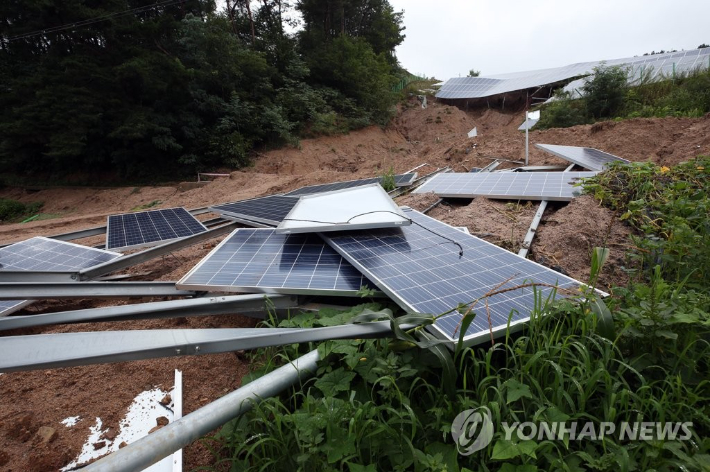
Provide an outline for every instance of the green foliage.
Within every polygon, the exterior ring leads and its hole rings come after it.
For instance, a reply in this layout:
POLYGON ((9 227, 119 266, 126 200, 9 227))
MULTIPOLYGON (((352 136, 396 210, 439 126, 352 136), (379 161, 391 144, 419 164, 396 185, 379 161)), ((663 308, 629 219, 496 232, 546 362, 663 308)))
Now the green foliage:
POLYGON ((541 130, 551 128, 563 128, 587 123, 585 112, 584 103, 579 100, 572 100, 567 93, 560 92, 556 94, 556 99, 545 107, 542 112, 538 123, 537 128, 541 130))
POLYGON ((627 72, 624 68, 617 66, 611 67, 599 66, 594 68, 594 73, 589 77, 585 79, 585 83, 583 87, 585 94, 585 101, 588 113, 592 117, 596 119, 615 116, 622 109, 627 89, 627 72))
POLYGON ((481 73, 481 71, 479 70, 471 69, 470 71, 469 69, 468 77, 479 77, 481 73))
POLYGON ((393 165, 388 170, 382 174, 381 179, 381 184, 384 189, 388 192, 396 189, 395 173, 393 165))
POLYGON ((606 206, 618 212, 623 219, 637 229, 641 234, 632 238, 636 249, 631 255, 641 262, 646 276, 650 277, 656 266, 660 266, 662 276, 678 282, 686 279, 690 287, 710 286, 710 201, 710 157, 700 157, 689 162, 670 168, 657 166, 651 163, 636 163, 629 165, 615 165, 608 171, 596 176, 585 185, 585 191, 592 194, 606 206))
POLYGON ((11 199, 0 198, 0 222, 7 222, 29 216, 36 215, 43 205, 43 202, 34 202, 27 204, 11 199))
POLYGON ((621 76, 625 74, 622 69, 601 69, 602 76, 596 75, 589 79, 584 88, 592 91, 592 95, 573 100, 568 94, 560 90, 556 92, 555 100, 544 106, 537 129, 544 129, 556 127, 566 127, 593 122, 604 117, 609 118, 668 117, 700 117, 710 111, 710 71, 701 69, 658 80, 652 77, 652 71, 648 70, 645 75, 631 87, 621 84, 621 76))
MULTIPOLYGON (((298 144, 299 136, 338 133, 374 124, 385 125, 391 117, 396 95, 391 92, 396 61, 393 50, 402 40, 402 13, 395 13, 387 1, 350 1, 333 10, 328 0, 314 0, 298 3, 304 13, 305 31, 296 37, 285 30, 287 2, 268 0, 215 15, 215 3, 205 0, 189 0, 183 3, 54 33, 45 33, 11 42, 0 41, 0 168, 4 173, 34 174, 37 181, 64 174, 103 172, 138 178, 170 177, 218 166, 241 167, 249 164, 255 148, 298 144), (321 14, 333 15, 344 31, 322 30, 321 14)), ((134 8, 130 0, 112 0, 94 8, 82 0, 36 2, 21 0, 0 5, 0 20, 5 26, 3 38, 134 8)))

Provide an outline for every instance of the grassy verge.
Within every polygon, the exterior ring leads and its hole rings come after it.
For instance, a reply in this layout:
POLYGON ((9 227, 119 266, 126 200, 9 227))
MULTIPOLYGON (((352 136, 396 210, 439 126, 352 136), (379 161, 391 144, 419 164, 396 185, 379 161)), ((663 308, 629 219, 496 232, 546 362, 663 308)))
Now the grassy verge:
MULTIPOLYGON (((645 235, 634 240, 633 256, 642 260, 634 281, 607 304, 613 315, 613 326, 608 326, 607 306, 589 297, 580 301, 563 300, 539 307, 525 331, 475 348, 461 348, 447 355, 403 332, 395 340, 348 340, 256 351, 252 356, 253 370, 246 382, 317 346, 322 357, 316 377, 277 398, 266 399, 253 410, 227 424, 216 437, 204 440, 212 447, 219 467, 228 466, 232 470, 445 471, 475 471, 531 472, 541 470, 583 471, 708 470, 710 459, 710 288, 707 280, 710 255, 702 244, 708 236, 708 160, 704 158, 670 169, 644 165, 615 168, 597 177, 587 189, 645 235), (533 427, 544 422, 614 424, 618 428, 633 424, 683 425, 682 436, 659 435, 657 431, 647 436, 591 433, 531 434, 533 427), (461 455, 450 431, 462 410, 487 407, 491 422, 482 432, 491 442, 471 455, 461 455), (515 430, 514 424, 529 425, 515 430)), ((366 303, 347 312, 323 311, 318 315, 300 314, 277 324, 284 327, 326 326, 346 323, 358 315, 394 317, 394 307, 366 303)), ((592 273, 599 273, 606 251, 600 248, 594 252, 592 273)))
POLYGON ((22 221, 27 218, 38 214, 43 204, 42 202, 35 202, 27 204, 11 199, 0 198, 0 222, 5 223, 22 221))

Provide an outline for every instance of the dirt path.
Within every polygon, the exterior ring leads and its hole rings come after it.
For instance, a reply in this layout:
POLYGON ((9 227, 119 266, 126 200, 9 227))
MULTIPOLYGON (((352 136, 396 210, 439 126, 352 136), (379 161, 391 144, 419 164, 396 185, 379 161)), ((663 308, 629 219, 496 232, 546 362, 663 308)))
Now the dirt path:
MULTIPOLYGON (((10 188, 0 190, 0 197, 44 202, 43 212, 60 217, 23 224, 0 225, 0 244, 12 243, 36 235, 50 235, 104 224, 108 214, 128 211, 139 206, 154 204, 153 208, 180 206, 191 208, 287 191, 304 185, 377 176, 391 168, 400 173, 426 162, 420 173, 448 166, 459 172, 487 165, 493 158, 522 159, 524 151, 523 134, 517 131, 523 115, 486 110, 469 113, 431 101, 425 111, 414 100, 405 105, 390 129, 372 127, 345 135, 304 140, 299 147, 271 151, 261 155, 251 167, 197 189, 181 191, 175 186, 107 189, 56 189, 33 192, 10 188), (465 134, 476 125, 480 137, 470 140, 465 134)), ((172 387, 173 368, 184 370, 185 414, 239 387, 250 363, 242 354, 227 354, 101 365, 0 375, 0 469, 16 471, 55 470, 73 460, 96 417, 115 430, 135 394, 155 386, 172 387), (83 418, 75 427, 67 428, 59 422, 70 416, 83 418)), ((710 116, 699 119, 640 119, 531 133, 531 142, 594 146, 634 161, 650 160, 667 166, 703 154, 710 154, 710 116)), ((626 282, 621 267, 628 229, 619 223, 607 231, 613 216, 586 196, 569 205, 553 204, 545 215, 531 252, 532 258, 585 281, 589 273, 589 249, 601 243, 608 231, 613 257, 600 282, 606 287, 626 282)), ((451 225, 467 226, 472 233, 516 252, 538 205, 526 203, 491 201, 480 197, 470 202, 446 202, 429 213, 451 225)), ((2 333, 8 335, 127 329, 234 327, 254 326, 255 320, 238 315, 228 316, 81 324, 2 333)), ((149 271, 148 280, 176 280, 196 264, 218 241, 213 240, 137 266, 130 271, 149 271)), ((34 303, 23 314, 70 310, 146 300, 108 301, 75 300, 34 303)), ((185 470, 212 462, 208 449, 199 441, 185 449, 185 470)), ((423 209, 438 200, 434 195, 398 198, 399 203, 423 209)), ((531 147, 531 165, 565 164, 560 160, 531 147)), ((93 237, 79 243, 98 244, 103 237, 93 237)), ((506 161, 501 168, 514 165, 506 161)))

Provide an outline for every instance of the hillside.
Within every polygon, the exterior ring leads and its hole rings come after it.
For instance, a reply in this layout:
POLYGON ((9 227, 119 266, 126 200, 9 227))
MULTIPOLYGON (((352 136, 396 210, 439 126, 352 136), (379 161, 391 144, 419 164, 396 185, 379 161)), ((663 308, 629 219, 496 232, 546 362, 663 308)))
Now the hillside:
MULTIPOLYGON (((460 172, 489 164, 494 157, 520 161, 524 156, 524 134, 516 130, 523 119, 522 113, 504 113, 494 110, 470 112, 432 102, 423 110, 414 99, 403 106, 393 123, 385 129, 372 127, 342 135, 303 140, 298 148, 284 148, 262 153, 252 167, 230 173, 229 179, 219 179, 201 188, 183 191, 177 186, 99 189, 54 189, 35 191, 13 188, 0 189, 0 197, 29 202, 44 202, 43 213, 59 215, 52 219, 22 224, 0 225, 0 243, 7 244, 36 235, 50 235, 104 224, 107 215, 160 201, 154 208, 180 206, 190 208, 282 192, 306 185, 380 175, 391 167, 400 173, 425 163, 418 171, 422 175, 444 166, 460 172), (480 137, 470 140, 465 134, 476 125, 480 137)), ((185 413, 202 406, 238 387, 250 364, 242 352, 225 354, 7 374, 0 376, 0 468, 11 470, 45 470, 65 465, 76 456, 95 417, 100 416, 104 424, 115 429, 126 407, 139 392, 156 385, 171 386, 173 368, 184 372, 185 413), (50 441, 42 442, 36 432, 44 425, 57 433, 50 441), (74 428, 65 428, 59 421, 69 416, 80 416, 84 419, 74 428)), ((637 119, 531 132, 530 165, 564 165, 563 161, 534 148, 531 143, 565 144, 595 147, 633 161, 650 161, 667 166, 710 152, 710 114, 702 118, 637 119)), ((600 280, 605 289, 624 282, 625 275, 618 269, 623 263, 624 244, 630 230, 588 196, 567 205, 558 204, 548 207, 532 249, 531 258, 584 281, 589 272, 589 250, 601 242, 610 227, 611 260, 600 280)), ((451 224, 467 226, 471 232, 516 252, 537 206, 527 203, 513 204, 479 198, 470 203, 445 203, 429 214, 451 224)), ((256 320, 237 315, 225 316, 74 325, 1 333, 7 335, 119 329, 238 327, 254 326, 256 320)), ((212 240, 130 269, 132 273, 149 272, 142 280, 178 280, 218 243, 212 240)), ((138 300, 120 301, 71 300, 36 303, 25 310, 29 313, 50 312, 134 302, 138 300)), ((190 469, 210 462, 210 453, 204 445, 196 443, 185 449, 185 468, 190 469)), ((402 196, 397 202, 423 209, 437 199, 426 196, 402 196)), ((104 236, 77 241, 84 244, 99 244, 104 236)), ((512 163, 504 162, 500 168, 513 167, 512 163)), ((200 215, 204 220, 215 215, 200 215)))

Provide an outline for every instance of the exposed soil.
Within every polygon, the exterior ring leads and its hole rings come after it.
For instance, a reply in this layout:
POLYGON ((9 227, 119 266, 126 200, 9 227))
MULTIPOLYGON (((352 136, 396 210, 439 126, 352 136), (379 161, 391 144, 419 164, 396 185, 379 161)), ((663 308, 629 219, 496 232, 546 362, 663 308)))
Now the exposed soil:
MULTIPOLYGON (((523 118, 522 113, 506 113, 491 109, 467 112, 431 101, 425 110, 414 99, 401 107, 401 112, 388 130, 372 127, 345 135, 303 140, 300 147, 270 151, 260 155, 252 167, 192 190, 182 191, 176 186, 102 189, 55 189, 32 192, 17 188, 0 189, 0 197, 44 202, 43 213, 58 215, 52 219, 21 224, 0 224, 0 245, 39 235, 51 235, 105 224, 107 215, 160 201, 151 208, 179 206, 190 208, 288 191, 306 185, 381 175, 391 167, 399 174, 427 162, 418 172, 422 175, 444 166, 460 172, 487 165, 495 158, 507 159, 500 168, 509 168, 524 157, 524 134, 516 130, 523 118), (465 135, 475 125, 480 136, 470 139, 465 135)), ((156 386, 171 389, 174 369, 183 370, 185 415, 239 387, 250 365, 243 356, 231 353, 36 371, 0 375, 0 470, 17 471, 56 470, 76 457, 96 417, 115 430, 134 396, 156 386), (72 415, 83 418, 74 427, 66 427, 59 422, 72 415)), ((590 250, 606 241, 612 251, 600 281, 601 289, 626 283, 623 255, 630 230, 590 197, 580 197, 568 205, 550 204, 532 246, 530 257, 585 282, 589 277, 590 250)), ((710 116, 698 119, 638 119, 529 133, 531 143, 565 144, 595 147, 633 161, 651 161, 668 166, 710 152, 710 116)), ((467 226, 470 232, 517 253, 538 204, 534 203, 494 201, 479 197, 473 201, 443 202, 428 213, 454 226, 467 226)), ((254 326, 256 320, 236 315, 82 324, 0 333, 0 336, 119 329, 242 327, 254 326)), ((217 238, 132 268, 125 273, 148 272, 138 280, 178 280, 218 243, 217 238)), ((147 299, 124 300, 74 300, 38 302, 17 314, 41 313, 151 301, 147 299)), ((199 441, 185 448, 185 470, 211 463, 211 454, 199 441)), ((439 200, 434 194, 399 197, 397 202, 423 211, 439 200)), ((530 145, 530 165, 565 165, 563 161, 530 145)), ((103 235, 76 241, 89 246, 103 242, 103 235)))

